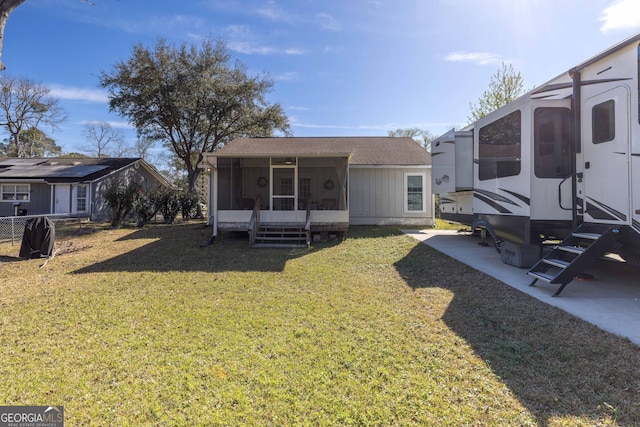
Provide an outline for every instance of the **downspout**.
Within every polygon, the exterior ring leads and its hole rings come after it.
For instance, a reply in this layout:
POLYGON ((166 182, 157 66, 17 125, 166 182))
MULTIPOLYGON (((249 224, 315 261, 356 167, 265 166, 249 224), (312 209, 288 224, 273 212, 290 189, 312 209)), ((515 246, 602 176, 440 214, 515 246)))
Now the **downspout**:
POLYGON ((574 131, 574 135, 573 142, 570 147, 571 168, 572 178, 571 184, 572 192, 572 217, 573 223, 571 228, 575 230, 578 226, 578 214, 577 179, 577 162, 576 155, 581 152, 581 78, 580 69, 574 68, 568 72, 572 79, 572 92, 574 131))
POLYGON ((54 207, 55 209, 55 188, 56 184, 54 184, 50 186, 51 192, 50 191, 51 196, 50 205, 50 214, 54 214, 55 212, 54 207))
POLYGON ((212 195, 211 195, 213 199, 211 204, 213 209, 213 232, 212 237, 216 237, 218 233, 218 170, 216 166, 213 170, 213 182, 212 195))

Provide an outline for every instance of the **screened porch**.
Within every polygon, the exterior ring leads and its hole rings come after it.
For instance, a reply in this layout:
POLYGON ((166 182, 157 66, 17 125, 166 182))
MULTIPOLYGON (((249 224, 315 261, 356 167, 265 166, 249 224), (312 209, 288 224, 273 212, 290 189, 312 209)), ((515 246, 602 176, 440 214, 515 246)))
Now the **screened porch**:
POLYGON ((344 230, 348 225, 348 158, 344 155, 337 157, 216 157, 215 162, 214 187, 214 216, 218 227, 222 229, 245 229, 255 211, 259 210, 259 218, 262 223, 303 223, 310 219, 312 230, 344 230))

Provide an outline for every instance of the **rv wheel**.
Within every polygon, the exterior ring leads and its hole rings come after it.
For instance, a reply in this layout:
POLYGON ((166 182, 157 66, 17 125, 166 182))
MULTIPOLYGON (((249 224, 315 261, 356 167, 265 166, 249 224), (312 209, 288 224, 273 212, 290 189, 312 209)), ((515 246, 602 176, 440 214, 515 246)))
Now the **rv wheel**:
POLYGON ((500 254, 502 253, 502 249, 504 242, 503 240, 497 238, 493 238, 494 247, 496 251, 500 254))

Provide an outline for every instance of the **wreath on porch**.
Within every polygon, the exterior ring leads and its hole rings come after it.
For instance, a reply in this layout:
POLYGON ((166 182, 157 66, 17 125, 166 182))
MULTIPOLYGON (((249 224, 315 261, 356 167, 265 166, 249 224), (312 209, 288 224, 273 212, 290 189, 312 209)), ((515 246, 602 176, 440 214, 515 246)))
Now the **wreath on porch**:
POLYGON ((324 188, 328 190, 332 190, 335 188, 335 184, 333 180, 329 179, 324 182, 324 188))
POLYGON ((258 178, 257 183, 258 187, 263 188, 267 186, 268 181, 266 177, 262 176, 258 178))

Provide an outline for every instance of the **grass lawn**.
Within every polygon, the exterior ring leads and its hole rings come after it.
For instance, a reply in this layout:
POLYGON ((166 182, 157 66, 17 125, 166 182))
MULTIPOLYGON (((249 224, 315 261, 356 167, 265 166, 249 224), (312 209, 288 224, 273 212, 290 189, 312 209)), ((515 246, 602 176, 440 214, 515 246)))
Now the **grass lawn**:
POLYGON ((310 249, 249 249, 247 239, 225 235, 210 247, 200 248, 210 230, 195 222, 170 226, 154 225, 140 229, 85 231, 58 239, 60 252, 42 268, 43 260, 16 260, 20 246, 0 245, 0 405, 64 405, 66 426, 212 425, 233 426, 339 425, 382 426, 547 426, 640 425, 640 349, 624 339, 612 335, 519 292, 388 227, 353 227, 345 241, 314 244, 310 249))

